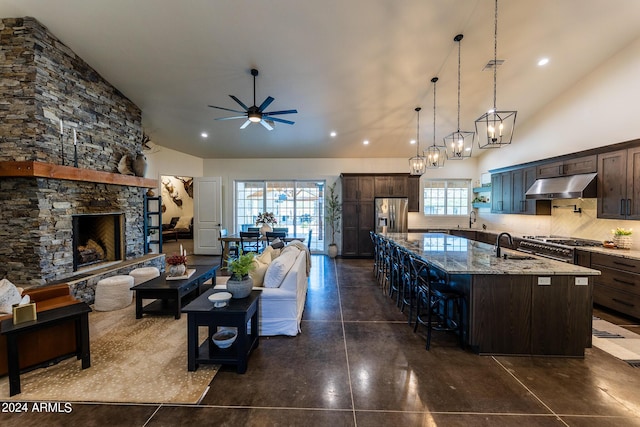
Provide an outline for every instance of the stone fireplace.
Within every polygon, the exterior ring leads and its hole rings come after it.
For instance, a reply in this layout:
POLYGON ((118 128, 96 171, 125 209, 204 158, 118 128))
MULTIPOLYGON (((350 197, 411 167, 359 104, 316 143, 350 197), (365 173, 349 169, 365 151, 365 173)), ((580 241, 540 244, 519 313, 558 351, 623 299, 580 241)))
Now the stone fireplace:
POLYGON ((94 236, 92 240, 100 240, 108 261, 137 259, 144 254, 143 218, 143 196, 152 180, 130 177, 126 181, 117 171, 117 164, 124 154, 133 157, 141 149, 142 130, 140 109, 94 70, 36 20, 28 18, 5 18, 0 20, 0 98, 3 102, 0 113, 0 274, 19 286, 30 287, 73 278, 83 266, 74 256, 79 246, 84 246, 84 221, 102 217, 109 218, 86 227, 111 229, 113 237, 94 236), (78 166, 73 168, 73 145, 72 128, 77 132, 78 166), (61 120, 64 124, 64 131, 61 135, 61 120))

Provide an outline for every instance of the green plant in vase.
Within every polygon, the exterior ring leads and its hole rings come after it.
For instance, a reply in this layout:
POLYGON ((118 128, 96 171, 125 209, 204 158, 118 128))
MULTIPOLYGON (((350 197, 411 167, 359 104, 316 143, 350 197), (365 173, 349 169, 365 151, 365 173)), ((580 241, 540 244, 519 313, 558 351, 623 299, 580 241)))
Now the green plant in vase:
POLYGON ((331 241, 328 250, 330 258, 335 258, 337 255, 337 246, 335 242, 335 237, 336 233, 340 233, 340 223, 342 211, 342 206, 338 195, 335 188, 336 184, 335 182, 330 186, 328 187, 328 191, 325 202, 325 220, 330 229, 331 241))
POLYGON ((232 294, 232 298, 237 299, 248 297, 253 287, 253 280, 248 274, 256 268, 254 261, 255 254, 253 252, 243 253, 241 249, 237 257, 227 260, 227 270, 231 272, 231 276, 227 283, 227 290, 232 294))
POLYGON ((632 244, 632 229, 626 229, 619 227, 615 228, 617 229, 612 230, 613 237, 613 241, 616 247, 623 249, 630 249, 632 244))

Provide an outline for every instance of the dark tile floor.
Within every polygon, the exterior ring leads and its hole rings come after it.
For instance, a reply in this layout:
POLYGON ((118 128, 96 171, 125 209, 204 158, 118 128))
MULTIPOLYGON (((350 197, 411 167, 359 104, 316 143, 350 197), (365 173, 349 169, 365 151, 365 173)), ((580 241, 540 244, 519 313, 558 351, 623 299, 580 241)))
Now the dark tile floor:
MULTIPOLYGON (((199 405, 105 405, 73 403, 71 414, 0 414, 0 425, 32 426, 51 425, 78 426, 174 426, 179 425, 256 426, 561 426, 640 426, 640 371, 595 348, 587 349, 585 359, 479 356, 460 349, 454 336, 435 332, 430 352, 425 351, 424 330, 414 334, 392 300, 381 292, 372 276, 370 260, 331 260, 322 256, 314 256, 301 334, 296 337, 264 337, 250 359, 247 374, 239 375, 231 368, 222 368, 211 383, 211 388, 199 405)), ((638 323, 596 309, 597 316, 637 331, 638 323)))

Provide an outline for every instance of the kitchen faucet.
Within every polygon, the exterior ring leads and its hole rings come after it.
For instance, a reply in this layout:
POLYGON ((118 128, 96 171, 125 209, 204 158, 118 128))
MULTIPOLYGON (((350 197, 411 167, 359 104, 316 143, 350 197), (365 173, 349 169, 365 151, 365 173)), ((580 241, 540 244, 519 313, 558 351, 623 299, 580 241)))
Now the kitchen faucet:
POLYGON ((508 232, 503 232, 498 235, 495 248, 496 250, 496 255, 499 259, 501 256, 501 252, 500 241, 502 236, 506 236, 510 245, 513 245, 513 243, 512 237, 508 232))
POLYGON ((476 222, 477 220, 477 216, 475 211, 473 210, 471 210, 469 216, 469 228, 472 228, 472 224, 476 222), (472 217, 473 215, 473 219, 472 221, 472 217))

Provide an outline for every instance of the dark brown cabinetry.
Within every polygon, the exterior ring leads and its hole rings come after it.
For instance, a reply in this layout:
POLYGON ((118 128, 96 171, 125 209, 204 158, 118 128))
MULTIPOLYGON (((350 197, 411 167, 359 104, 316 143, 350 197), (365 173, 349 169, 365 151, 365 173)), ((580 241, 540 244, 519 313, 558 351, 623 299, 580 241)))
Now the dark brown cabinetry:
POLYGON ((536 166, 536 178, 546 178, 580 174, 597 172, 597 155, 591 155, 560 161, 547 163, 536 166))
POLYGON ((420 212, 420 176, 409 176, 407 180, 408 198, 408 212, 420 212))
POLYGON ((502 172, 504 173, 492 174, 491 179, 492 186, 491 187, 491 212, 502 214, 511 213, 512 193, 511 172, 502 172))
POLYGON ((591 330, 591 289, 588 277, 580 277, 581 283, 587 279, 586 285, 576 285, 576 277, 555 275, 544 277, 520 275, 501 275, 498 281, 494 275, 473 276, 473 294, 471 298, 470 341, 471 346, 481 353, 500 354, 521 354, 571 356, 583 356, 591 330))
POLYGON ((365 257, 373 256, 373 245, 370 238, 369 232, 374 229, 374 211, 375 181, 372 175, 342 174, 342 181, 343 200, 342 207, 343 211, 342 216, 342 256, 365 257))
POLYGON ((640 318, 640 260, 631 259, 605 254, 591 253, 591 268, 602 271, 600 276, 595 276, 594 283, 594 302, 601 305, 631 316, 636 318, 640 318))
POLYGON ((375 184, 375 197, 408 197, 407 182, 408 179, 406 175, 385 175, 383 176, 375 176, 374 180, 375 184))
POLYGON ((640 172, 640 147, 610 152, 598 155, 598 171, 597 175, 598 183, 598 203, 597 214, 598 218, 640 220, 640 172))

